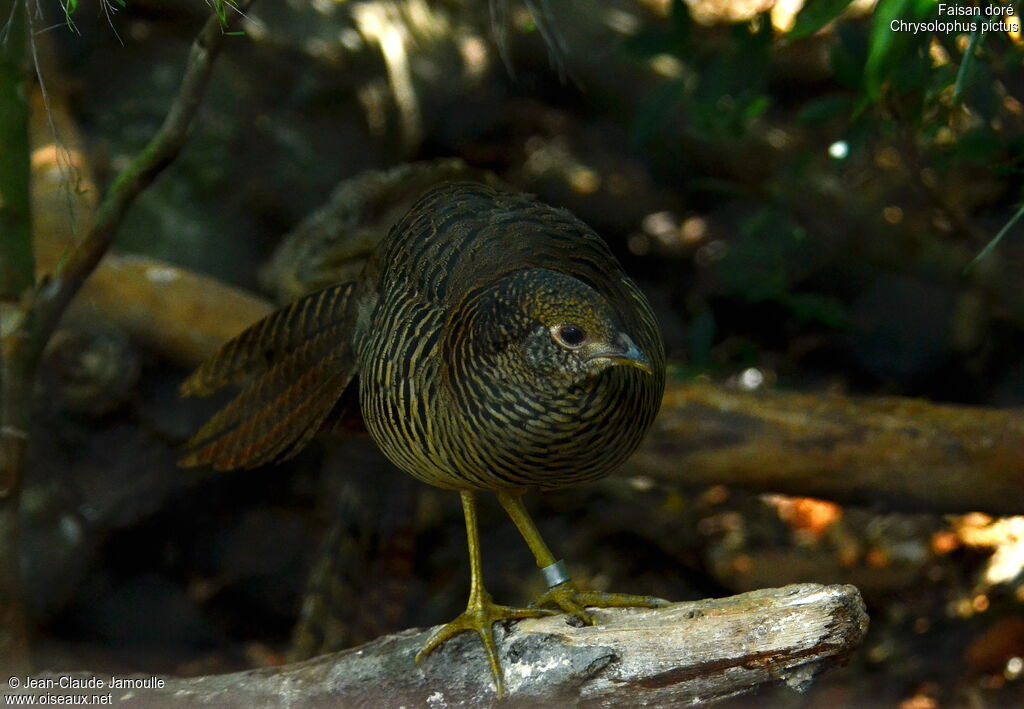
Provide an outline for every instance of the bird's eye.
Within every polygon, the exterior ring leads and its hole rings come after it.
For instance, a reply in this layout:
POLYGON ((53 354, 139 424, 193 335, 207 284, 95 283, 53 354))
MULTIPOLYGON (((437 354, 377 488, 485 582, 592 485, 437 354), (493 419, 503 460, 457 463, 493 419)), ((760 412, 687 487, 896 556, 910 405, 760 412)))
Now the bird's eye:
POLYGON ((581 345, 586 338, 586 332, 578 325, 570 324, 557 328, 556 335, 559 340, 567 346, 574 347, 581 345))

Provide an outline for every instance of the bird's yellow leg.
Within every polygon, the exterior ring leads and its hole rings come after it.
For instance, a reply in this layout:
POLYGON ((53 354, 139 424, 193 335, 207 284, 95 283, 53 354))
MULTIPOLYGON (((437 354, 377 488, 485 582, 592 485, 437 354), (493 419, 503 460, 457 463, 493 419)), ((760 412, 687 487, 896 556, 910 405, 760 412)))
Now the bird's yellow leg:
POLYGON ((591 625, 595 622, 593 616, 584 609, 588 607, 661 607, 669 604, 663 599, 647 596, 579 590, 565 569, 563 562, 557 561, 544 541, 527 511, 519 494, 499 492, 498 499, 517 527, 533 554, 537 564, 549 582, 549 588, 533 605, 538 606, 553 605, 591 625))
POLYGON ((466 610, 453 620, 434 632, 416 656, 417 663, 451 637, 463 631, 475 631, 482 640, 498 694, 503 695, 503 677, 492 630, 493 623, 503 620, 545 616, 550 615, 551 611, 535 608, 515 608, 494 604, 490 595, 484 588, 482 579, 481 562, 474 493, 469 491, 460 491, 465 518, 471 570, 470 595, 466 610))

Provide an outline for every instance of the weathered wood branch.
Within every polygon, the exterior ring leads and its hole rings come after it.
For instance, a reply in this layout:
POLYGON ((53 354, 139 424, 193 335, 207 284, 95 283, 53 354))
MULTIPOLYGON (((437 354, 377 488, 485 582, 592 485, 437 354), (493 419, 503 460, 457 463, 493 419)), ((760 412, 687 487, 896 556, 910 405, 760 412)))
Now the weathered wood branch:
POLYGON ((726 485, 760 491, 819 497, 845 503, 877 503, 891 509, 924 510, 944 512, 983 511, 998 514, 1024 513, 1024 410, 940 405, 921 400, 893 397, 851 398, 843 396, 778 392, 738 392, 706 383, 693 382, 669 387, 656 426, 622 471, 688 486, 726 485))
MULTIPOLYGON (((613 609, 596 611, 598 626, 577 628, 567 624, 565 615, 523 621, 495 630, 509 697, 500 706, 692 706, 749 691, 767 683, 784 682, 797 690, 806 687, 818 672, 845 661, 865 636, 868 621, 859 592, 854 587, 803 584, 756 591, 727 598, 674 604, 661 610, 613 609)), ((64 690, 59 688, 30 690, 21 693, 102 694, 110 691, 114 706, 157 708, 208 706, 254 709, 288 706, 316 707, 499 706, 479 638, 470 633, 461 634, 418 664, 413 659, 430 632, 416 629, 380 638, 360 647, 282 667, 195 678, 163 678, 160 688, 64 690)), ((62 675, 38 675, 34 680, 59 679, 62 675)), ((86 672, 74 674, 82 680, 97 676, 86 672)))

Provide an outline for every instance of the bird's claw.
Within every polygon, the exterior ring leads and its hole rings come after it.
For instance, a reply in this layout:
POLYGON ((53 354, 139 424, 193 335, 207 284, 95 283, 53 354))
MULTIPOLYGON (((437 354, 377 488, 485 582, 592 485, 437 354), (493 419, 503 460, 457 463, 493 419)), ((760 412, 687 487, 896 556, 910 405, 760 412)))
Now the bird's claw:
POLYGON ((496 692, 500 698, 504 695, 503 676, 493 635, 492 627, 495 622, 547 616, 556 614, 552 610, 540 608, 520 608, 498 605, 492 602, 488 594, 478 599, 472 600, 465 611, 448 623, 440 627, 434 632, 416 655, 415 660, 419 662, 434 650, 455 635, 464 631, 475 631, 482 641, 495 684, 496 692))
POLYGON ((580 619, 587 625, 593 625, 595 621, 593 614, 584 609, 588 607, 606 608, 615 607, 631 607, 654 608, 667 606, 671 602, 657 597, 594 591, 580 591, 573 581, 569 580, 552 587, 531 605, 538 607, 556 606, 564 612, 580 619))

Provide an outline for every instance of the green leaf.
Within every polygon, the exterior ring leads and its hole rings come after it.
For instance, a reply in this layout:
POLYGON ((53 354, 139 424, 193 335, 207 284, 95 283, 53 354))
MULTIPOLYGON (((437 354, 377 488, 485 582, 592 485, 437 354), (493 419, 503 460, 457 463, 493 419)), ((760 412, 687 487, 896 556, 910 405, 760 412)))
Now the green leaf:
POLYGON ((853 0, 808 0, 798 14, 794 26, 787 34, 787 38, 793 40, 800 39, 814 33, 841 14, 853 0))
POLYGON ((866 62, 868 51, 868 39, 864 28, 858 23, 843 23, 838 26, 837 36, 838 40, 833 46, 830 53, 830 65, 836 80, 845 86, 858 92, 862 90, 864 77, 864 66, 866 62))
POLYGON ((764 114, 771 105, 771 100, 769 96, 765 95, 755 95, 742 105, 741 116, 743 123, 745 124, 764 114))
POLYGON ((900 21, 919 22, 937 10, 937 5, 931 0, 880 0, 875 10, 870 37, 869 50, 864 72, 864 87, 869 101, 876 101, 881 95, 883 86, 890 79, 890 73, 898 64, 901 58, 909 48, 926 42, 931 38, 928 33, 897 32, 892 30, 891 23, 900 21))
POLYGON ((227 15, 227 0, 214 0, 214 10, 222 27, 226 27, 228 22, 227 15))
POLYGON ((978 263, 989 255, 996 247, 1013 226, 1024 216, 1024 203, 1018 210, 996 235, 968 265, 964 270, 965 274, 973 268, 978 263))
POLYGON ((967 48, 964 53, 954 87, 953 98, 954 102, 960 102, 975 59, 975 53, 984 40, 985 34, 985 24, 980 12, 973 17, 976 24, 975 30, 971 33, 971 37, 967 48))

